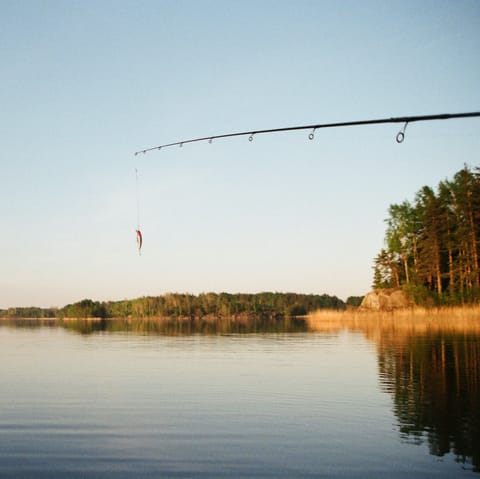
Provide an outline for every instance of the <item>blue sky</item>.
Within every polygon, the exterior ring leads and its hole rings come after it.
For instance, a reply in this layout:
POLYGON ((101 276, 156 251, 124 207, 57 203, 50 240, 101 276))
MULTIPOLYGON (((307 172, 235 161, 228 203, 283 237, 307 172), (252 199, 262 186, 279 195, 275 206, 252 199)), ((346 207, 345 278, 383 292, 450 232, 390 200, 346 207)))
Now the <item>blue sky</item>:
POLYGON ((410 199, 423 184, 434 186, 467 164, 479 166, 480 119, 410 124, 403 145, 394 141, 400 124, 317 131, 311 142, 307 131, 257 136, 251 144, 245 137, 173 148, 134 157, 134 151, 172 141, 231 132, 336 121, 480 110, 480 1, 467 1, 130 1, 4 1, 0 2, 0 106, 1 167, 0 212, 4 228, 1 237, 0 306, 59 306, 85 298, 111 300, 174 292, 223 292, 289 291, 338 295, 341 299, 368 292, 372 279, 372 260, 382 246, 388 205, 410 199), (145 241, 141 258, 137 255, 135 237, 136 219, 135 168, 139 171, 140 221, 145 241))

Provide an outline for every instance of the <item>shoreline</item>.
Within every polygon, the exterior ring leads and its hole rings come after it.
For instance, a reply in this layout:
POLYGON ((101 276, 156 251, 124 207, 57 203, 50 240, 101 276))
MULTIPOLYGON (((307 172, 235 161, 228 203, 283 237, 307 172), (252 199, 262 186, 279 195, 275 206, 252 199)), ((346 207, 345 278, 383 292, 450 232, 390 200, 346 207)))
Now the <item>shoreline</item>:
POLYGON ((362 308, 348 308, 344 310, 330 309, 321 309, 311 312, 306 315, 290 316, 283 314, 264 315, 253 313, 241 313, 236 315, 224 316, 207 315, 203 316, 139 316, 117 317, 65 317, 61 318, 53 317, 0 317, 0 321, 18 320, 27 321, 61 322, 82 321, 132 321, 145 320, 162 322, 166 321, 195 322, 199 321, 210 322, 224 321, 229 322, 240 322, 260 320, 265 321, 274 321, 290 319, 301 319, 318 321, 335 319, 356 320, 397 320, 434 318, 439 319, 458 319, 480 321, 480 304, 474 305, 427 307, 416 306, 405 308, 399 308, 388 310, 374 310, 362 308))

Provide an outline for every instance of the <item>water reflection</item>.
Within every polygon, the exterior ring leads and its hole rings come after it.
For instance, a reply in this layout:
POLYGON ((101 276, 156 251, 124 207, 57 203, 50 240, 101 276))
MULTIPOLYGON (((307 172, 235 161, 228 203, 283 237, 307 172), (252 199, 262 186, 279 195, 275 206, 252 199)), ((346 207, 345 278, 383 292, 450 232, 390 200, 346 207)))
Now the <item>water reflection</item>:
POLYGON ((451 453, 464 468, 480 473, 480 321, 478 317, 467 321, 441 321, 433 317, 399 320, 392 317, 386 318, 343 314, 302 319, 298 318, 277 319, 273 318, 215 318, 172 320, 131 319, 127 320, 76 321, 0 321, 0 327, 36 328, 43 327, 61 327, 76 334, 88 335, 120 332, 135 335, 152 335, 183 336, 196 334, 217 335, 278 333, 360 331, 376 345, 379 383, 383 391, 391 396, 399 434, 404 442, 428 446, 430 454, 441 457, 451 453))
POLYGON ((344 328, 362 331, 368 338, 376 343, 380 383, 383 390, 392 396, 394 413, 397 418, 400 435, 404 441, 414 444, 428 444, 430 454, 440 457, 452 452, 457 462, 476 472, 480 472, 480 319, 475 317, 456 322, 451 318, 440 318, 437 322, 435 317, 409 318, 354 316, 344 315, 343 319, 325 318, 311 322, 311 328, 317 330, 344 328))
POLYGON ((52 328, 58 327, 57 321, 54 319, 0 319, 0 327, 6 327, 26 329, 30 329, 35 330, 47 327, 52 328))
POLYGON ((457 460, 463 464, 471 462, 475 471, 480 473, 480 342, 478 336, 447 333, 427 336, 387 337, 379 344, 378 351, 379 371, 381 383, 384 389, 392 395, 395 415, 398 419, 400 433, 405 440, 417 443, 427 442, 432 455, 441 456, 453 451, 457 460))
POLYGON ((97 332, 120 332, 147 335, 181 336, 197 334, 206 335, 220 335, 262 333, 291 333, 308 331, 306 320, 294 318, 284 318, 280 319, 270 318, 212 318, 165 319, 161 320, 151 319, 134 319, 100 320, 96 321, 80 320, 58 322, 63 328, 84 334, 89 334, 97 332))

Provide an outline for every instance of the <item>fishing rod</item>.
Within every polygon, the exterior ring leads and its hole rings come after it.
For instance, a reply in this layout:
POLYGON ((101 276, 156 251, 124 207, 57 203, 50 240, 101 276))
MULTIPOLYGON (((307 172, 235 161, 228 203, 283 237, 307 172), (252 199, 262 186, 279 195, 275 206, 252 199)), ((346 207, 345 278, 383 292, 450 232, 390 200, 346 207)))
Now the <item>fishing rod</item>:
POLYGON ((252 142, 255 135, 282 132, 304 130, 312 130, 308 138, 313 141, 316 129, 356 126, 374 125, 378 124, 397 123, 404 123, 403 129, 396 134, 396 143, 404 142, 406 126, 410 123, 425 121, 442 120, 465 118, 480 117, 480 112, 467 112, 465 113, 450 113, 416 116, 407 116, 368 120, 338 122, 288 127, 246 131, 217 135, 196 138, 173 142, 137 151, 134 154, 136 155, 175 146, 183 147, 183 145, 190 143, 207 141, 210 143, 216 139, 244 136, 248 136, 249 141, 252 142))

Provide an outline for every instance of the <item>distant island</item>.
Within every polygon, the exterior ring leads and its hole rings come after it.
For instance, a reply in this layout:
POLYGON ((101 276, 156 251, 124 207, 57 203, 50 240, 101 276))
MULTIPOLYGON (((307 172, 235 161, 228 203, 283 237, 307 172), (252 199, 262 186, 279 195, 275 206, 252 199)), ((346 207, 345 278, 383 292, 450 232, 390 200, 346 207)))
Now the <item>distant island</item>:
POLYGON ((208 316, 227 317, 242 315, 254 315, 260 317, 278 318, 288 316, 301 316, 320 309, 343 310, 350 306, 355 307, 360 304, 362 297, 349 297, 346 302, 335 296, 308 294, 265 292, 251 294, 239 293, 235 294, 210 292, 197 295, 177 293, 172 293, 156 296, 147 296, 129 300, 111 301, 103 302, 86 299, 58 308, 16 307, 0 310, 0 317, 9 318, 60 318, 126 318, 130 317, 141 318, 196 318, 208 316))

